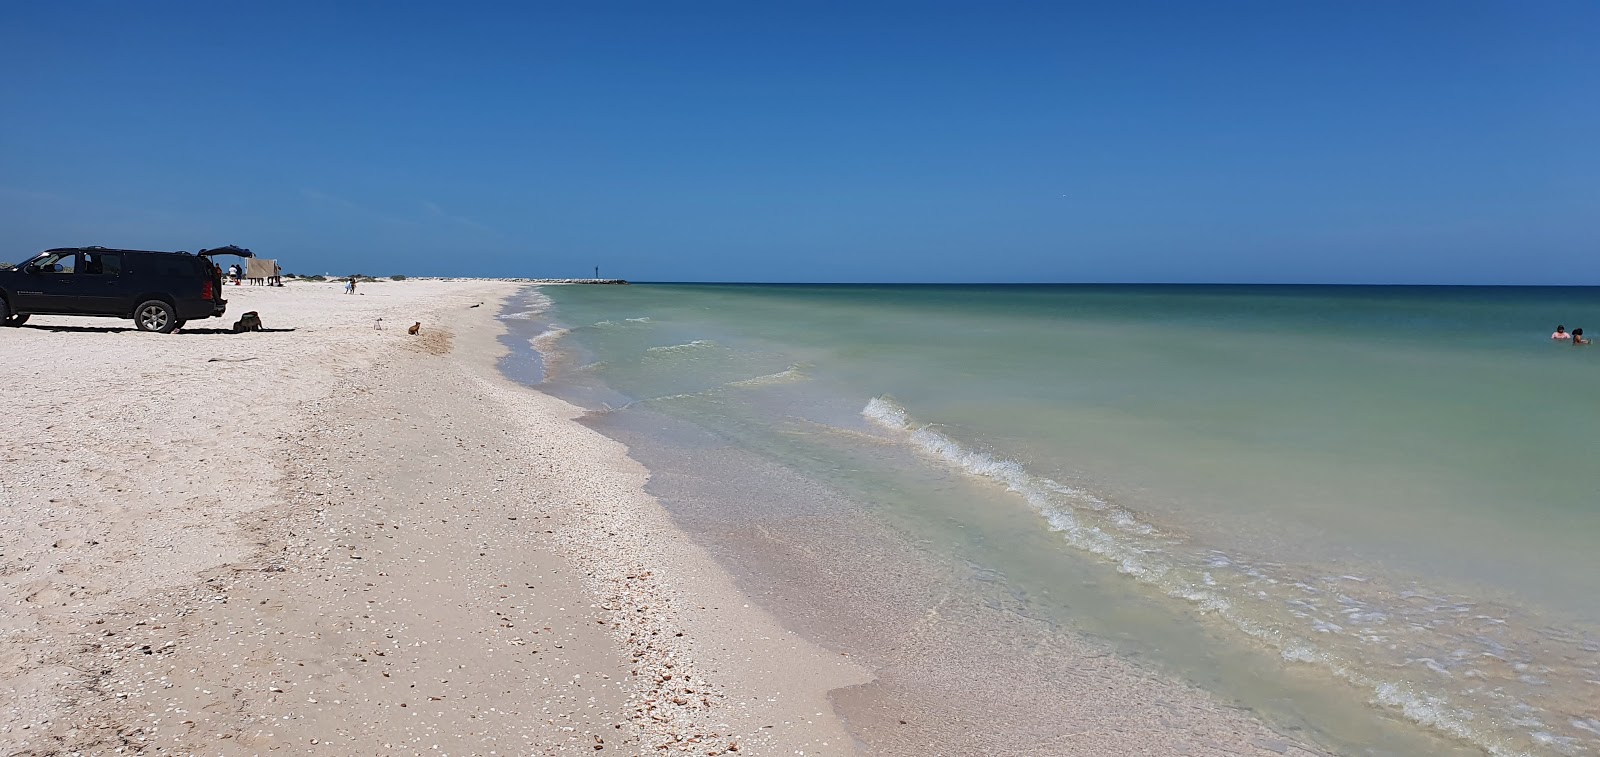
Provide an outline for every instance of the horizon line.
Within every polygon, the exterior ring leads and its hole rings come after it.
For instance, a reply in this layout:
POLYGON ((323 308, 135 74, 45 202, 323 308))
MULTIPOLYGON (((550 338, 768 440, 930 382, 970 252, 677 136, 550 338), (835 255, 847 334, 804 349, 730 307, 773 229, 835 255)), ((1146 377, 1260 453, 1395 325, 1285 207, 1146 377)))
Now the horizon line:
POLYGON ((1471 283, 1327 282, 1070 282, 1039 282, 975 281, 971 282, 865 281, 730 281, 662 280, 637 280, 621 279, 633 284, 752 286, 1026 286, 1222 286, 1305 287, 1418 287, 1441 288, 1598 288, 1600 284, 1493 284, 1471 283))

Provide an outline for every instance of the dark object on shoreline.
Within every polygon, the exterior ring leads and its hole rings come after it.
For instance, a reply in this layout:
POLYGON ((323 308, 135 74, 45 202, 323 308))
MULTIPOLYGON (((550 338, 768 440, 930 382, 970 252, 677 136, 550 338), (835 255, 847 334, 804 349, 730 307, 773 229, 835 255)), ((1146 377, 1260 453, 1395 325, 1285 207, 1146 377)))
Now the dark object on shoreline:
POLYGON ((243 314, 238 321, 235 322, 232 328, 233 333, 255 332, 264 330, 260 317, 256 311, 250 311, 243 314))
POLYGON ((420 329, 420 322, 416 322, 412 326, 408 328, 408 334, 413 335, 413 336, 418 334, 420 329))

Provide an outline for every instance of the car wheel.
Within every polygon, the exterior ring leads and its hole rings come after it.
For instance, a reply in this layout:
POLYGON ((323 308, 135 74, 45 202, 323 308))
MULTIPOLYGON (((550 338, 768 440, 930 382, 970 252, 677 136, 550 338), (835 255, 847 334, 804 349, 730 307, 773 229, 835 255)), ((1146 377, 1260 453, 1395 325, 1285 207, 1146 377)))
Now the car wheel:
POLYGON ((4 299, 0 299, 0 326, 21 326, 28 318, 27 314, 17 315, 13 315, 8 304, 4 299))
POLYGON ((138 330, 161 333, 169 333, 177 327, 178 320, 172 306, 164 301, 156 300, 151 300, 140 304, 134 311, 134 320, 138 330))

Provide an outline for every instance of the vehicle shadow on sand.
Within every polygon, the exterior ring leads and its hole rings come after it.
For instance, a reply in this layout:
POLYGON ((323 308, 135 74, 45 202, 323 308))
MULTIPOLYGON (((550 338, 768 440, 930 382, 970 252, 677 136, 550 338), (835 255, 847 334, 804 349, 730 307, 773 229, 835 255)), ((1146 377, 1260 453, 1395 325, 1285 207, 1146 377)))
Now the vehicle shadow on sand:
MULTIPOLYGON (((87 326, 23 325, 15 328, 55 332, 76 333, 113 333, 138 332, 138 328, 130 327, 95 327, 87 326)), ((182 328, 173 333, 180 335, 225 335, 246 334, 252 332, 235 332, 231 329, 221 328, 182 328)), ((263 332, 294 332, 293 328, 263 328, 256 331, 263 332)))

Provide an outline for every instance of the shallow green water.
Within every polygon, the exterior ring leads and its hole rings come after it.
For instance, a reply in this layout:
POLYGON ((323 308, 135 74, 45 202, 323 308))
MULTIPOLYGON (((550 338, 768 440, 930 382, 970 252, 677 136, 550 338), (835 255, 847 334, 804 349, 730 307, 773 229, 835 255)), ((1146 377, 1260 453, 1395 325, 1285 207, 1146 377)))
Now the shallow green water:
MULTIPOLYGON (((1063 561, 1091 559, 1122 575, 1128 592, 1167 603, 1229 642, 1266 650, 1284 666, 1328 675, 1365 703, 1497 753, 1583 754, 1600 748, 1600 599, 1587 587, 1600 565, 1598 488, 1587 459, 1600 433, 1600 407, 1589 390, 1600 371, 1600 352, 1547 341, 1554 324, 1600 326, 1600 297, 1586 290, 1334 287, 839 287, 638 285, 627 287, 547 287, 529 307, 547 363, 546 386, 595 408, 648 409, 699 425, 846 494, 881 503, 905 492, 896 513, 968 513, 974 529, 996 522, 994 507, 1027 511, 1063 561), (910 486, 919 471, 930 478, 957 475, 968 485, 952 488, 910 486)), ((992 559, 1044 576, 1049 552, 1022 560, 988 539, 992 559)))

